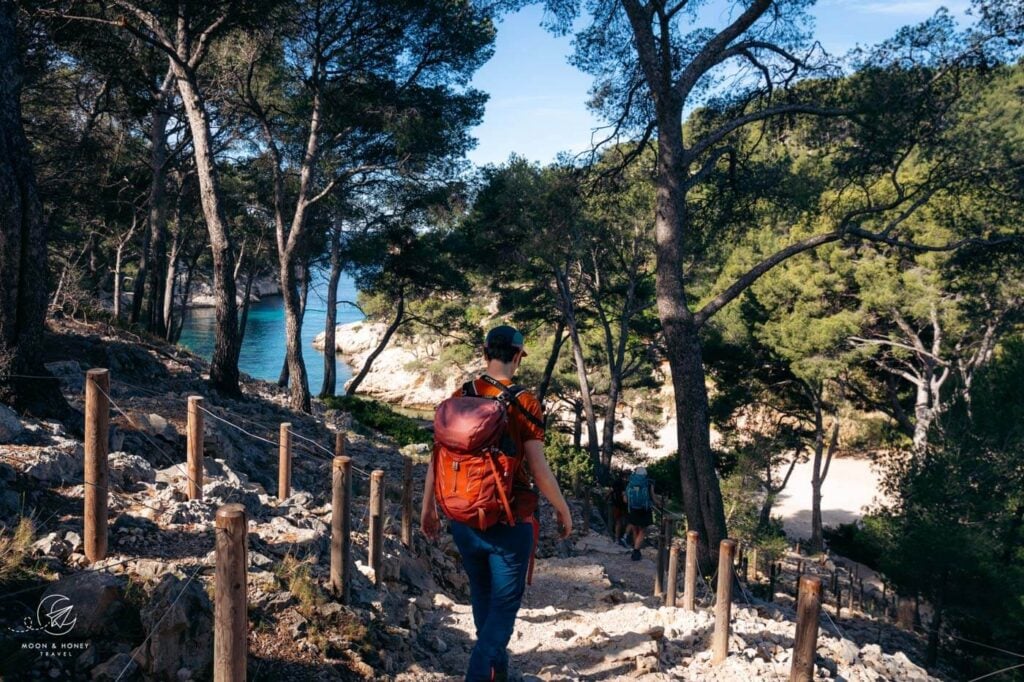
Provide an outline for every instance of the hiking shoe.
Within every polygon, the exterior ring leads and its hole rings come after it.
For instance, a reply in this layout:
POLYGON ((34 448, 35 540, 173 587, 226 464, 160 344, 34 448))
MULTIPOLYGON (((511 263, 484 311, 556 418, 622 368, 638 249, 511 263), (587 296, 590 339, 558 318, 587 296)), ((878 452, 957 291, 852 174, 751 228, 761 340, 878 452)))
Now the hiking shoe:
POLYGON ((631 560, 636 561, 642 560, 641 559, 641 551, 638 549, 634 549, 631 554, 631 560))
POLYGON ((618 544, 624 547, 628 549, 629 545, 626 540, 626 536, 624 535, 618 539, 618 544))

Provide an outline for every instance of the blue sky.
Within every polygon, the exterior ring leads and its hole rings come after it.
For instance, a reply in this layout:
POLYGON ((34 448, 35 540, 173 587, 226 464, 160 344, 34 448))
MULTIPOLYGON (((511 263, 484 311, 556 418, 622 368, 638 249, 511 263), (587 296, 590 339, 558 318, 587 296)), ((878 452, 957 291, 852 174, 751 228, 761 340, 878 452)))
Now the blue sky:
MULTIPOLYGON (((559 151, 578 152, 588 148, 593 129, 601 124, 584 106, 592 79, 567 63, 571 49, 571 36, 555 37, 541 28, 542 8, 534 5, 504 18, 498 27, 495 55, 476 74, 472 85, 490 94, 483 122, 473 131, 479 145, 467 156, 474 164, 501 163, 513 152, 542 163, 551 162, 559 151)), ((933 1, 929 0, 819 0, 812 10, 816 24, 815 36, 829 52, 840 54, 857 45, 870 45, 891 36, 899 27, 926 19, 942 6, 961 17, 969 5, 967 0, 933 1)), ((726 0, 714 0, 704 13, 707 17, 725 13, 732 4, 726 0)))

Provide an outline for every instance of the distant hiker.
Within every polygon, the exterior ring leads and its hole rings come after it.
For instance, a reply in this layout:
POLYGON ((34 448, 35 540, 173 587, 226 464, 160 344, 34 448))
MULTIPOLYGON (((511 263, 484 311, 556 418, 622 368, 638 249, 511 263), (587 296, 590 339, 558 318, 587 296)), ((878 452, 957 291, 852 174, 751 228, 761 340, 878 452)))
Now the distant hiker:
POLYGON ((621 545, 628 546, 626 542, 625 528, 628 509, 626 497, 627 478, 624 471, 618 471, 614 474, 609 496, 609 501, 611 505, 613 534, 621 545))
POLYGON ((647 527, 653 523, 653 508, 655 500, 653 483, 648 476, 646 468, 641 466, 635 469, 629 478, 626 488, 627 514, 627 532, 632 531, 633 539, 633 550, 631 554, 631 559, 638 562, 641 558, 641 548, 647 527))
POLYGON ((531 393, 511 382, 525 353, 522 333, 504 324, 489 331, 483 351, 487 366, 484 375, 466 384, 438 406, 435 417, 435 442, 432 461, 426 478, 420 525, 427 538, 435 539, 441 528, 435 500, 450 520, 450 529, 469 579, 477 641, 470 656, 466 681, 508 679, 508 645, 533 560, 539 529, 536 513, 538 498, 533 482, 555 509, 563 540, 572 532, 571 513, 543 454, 544 424, 541 405, 531 393))

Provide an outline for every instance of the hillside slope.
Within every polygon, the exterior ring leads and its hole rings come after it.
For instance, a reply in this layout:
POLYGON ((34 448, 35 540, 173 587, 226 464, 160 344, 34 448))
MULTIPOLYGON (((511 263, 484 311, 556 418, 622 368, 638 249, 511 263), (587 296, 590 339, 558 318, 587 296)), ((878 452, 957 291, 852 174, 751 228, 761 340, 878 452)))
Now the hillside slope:
MULTIPOLYGON (((355 432, 349 415, 333 411, 304 416, 287 409, 285 393, 272 384, 246 381, 244 398, 232 399, 209 392, 203 380, 206 365, 193 356, 106 327, 66 324, 46 340, 49 364, 74 408, 82 409, 83 371, 94 366, 111 370, 110 539, 108 558, 88 566, 83 555, 82 441, 76 425, 42 421, 0 407, 0 518, 7 543, 0 556, 12 570, 0 587, 0 646, 4 680, 205 680, 211 677, 214 557, 213 514, 224 501, 242 502, 248 512, 248 665, 250 680, 459 679, 473 640, 466 581, 450 536, 429 544, 417 532, 411 550, 399 543, 401 471, 408 455, 380 434, 355 432), (336 429, 344 430, 357 475, 352 506, 352 600, 343 606, 324 588, 329 574, 330 452, 336 429), (183 493, 185 398, 201 393, 211 414, 206 420, 204 499, 187 501, 183 493), (380 586, 371 583, 367 551, 368 486, 363 474, 373 469, 385 471, 384 567, 380 586), (46 597, 67 597, 76 616, 72 630, 57 637, 29 627, 46 597), (290 497, 277 500, 277 430, 286 421, 296 436, 290 497), (33 518, 34 535, 13 542, 11 533, 23 516, 33 518), (32 647, 41 643, 63 647, 59 657, 32 647)), ((510 649, 520 679, 714 679, 731 680, 784 679, 793 632, 792 609, 739 597, 730 656, 723 666, 709 667, 710 610, 693 613, 662 607, 650 595, 654 568, 649 548, 643 561, 630 562, 624 550, 594 533, 559 542, 551 535, 550 511, 546 508, 534 585, 529 589, 510 649)), ((907 658, 918 660, 921 642, 883 622, 861 617, 821 625, 819 676, 851 680, 913 680, 929 678, 907 658)), ((425 469, 424 459, 416 458, 413 473, 417 505, 425 469)), ((583 526, 579 502, 572 501, 577 528, 583 526)))

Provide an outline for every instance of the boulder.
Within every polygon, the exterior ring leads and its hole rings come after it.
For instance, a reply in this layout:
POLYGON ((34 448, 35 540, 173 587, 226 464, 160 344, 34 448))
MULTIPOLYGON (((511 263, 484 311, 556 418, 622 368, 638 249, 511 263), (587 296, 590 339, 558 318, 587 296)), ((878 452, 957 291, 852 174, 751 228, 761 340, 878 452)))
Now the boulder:
POLYGON ((108 462, 109 481, 114 485, 125 489, 141 482, 153 482, 155 478, 155 473, 149 462, 140 456, 121 451, 109 453, 108 462))
POLYGON ((102 571, 75 573, 57 581, 46 590, 41 598, 41 603, 45 600, 51 611, 70 607, 63 622, 74 624, 69 633, 77 638, 98 636, 109 636, 117 631, 124 622, 124 615, 128 607, 124 600, 125 578, 102 571))
POLYGON ((245 508, 248 520, 256 519, 263 515, 264 509, 257 490, 249 490, 219 481, 205 483, 203 487, 203 501, 215 508, 227 503, 241 503, 245 508))
POLYGON ((47 557, 52 557, 63 560, 67 558, 75 547, 69 545, 66 541, 60 538, 59 534, 55 532, 51 532, 35 541, 32 545, 32 549, 35 554, 47 557))
POLYGON ((5 405, 0 404, 0 444, 11 443, 24 431, 24 427, 21 422, 17 414, 11 409, 5 405))
POLYGON ((178 438, 178 434, 176 428, 163 417, 158 414, 152 413, 150 414, 135 414, 135 421, 139 427, 151 436, 159 437, 170 442, 176 442, 178 438))
POLYGON ((53 444, 28 450, 20 454, 27 457, 28 463, 22 471, 27 475, 41 482, 49 484, 70 484, 81 483, 83 474, 84 451, 80 442, 55 435, 53 444))
POLYGON ((166 522, 172 524, 207 524, 213 522, 215 514, 215 508, 205 500, 174 501, 169 507, 165 516, 166 522))
POLYGON ((142 625, 148 639, 139 653, 146 673, 154 679, 169 682, 176 681, 179 670, 185 668, 191 671, 203 671, 212 665, 213 607, 200 582, 184 580, 174 575, 166 575, 155 587, 141 613, 142 625))
POLYGON ((45 363, 46 369, 55 376, 66 377, 81 377, 84 373, 79 362, 72 360, 60 361, 45 363))

